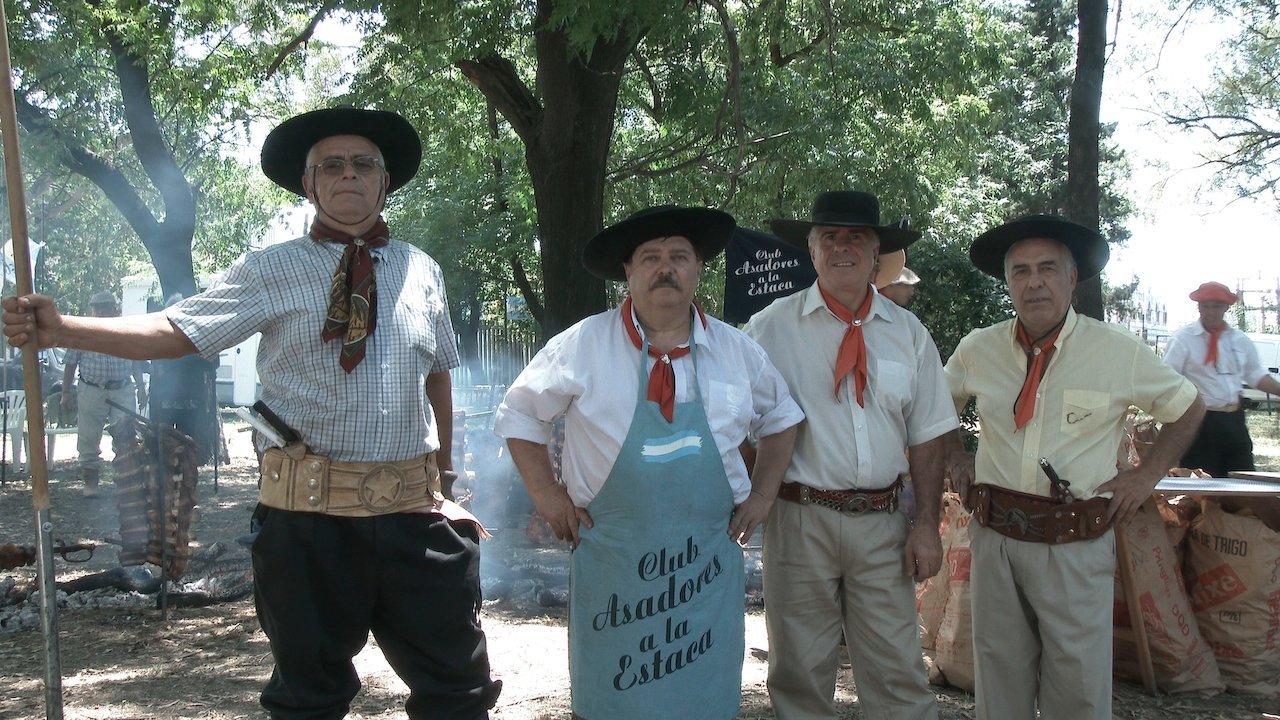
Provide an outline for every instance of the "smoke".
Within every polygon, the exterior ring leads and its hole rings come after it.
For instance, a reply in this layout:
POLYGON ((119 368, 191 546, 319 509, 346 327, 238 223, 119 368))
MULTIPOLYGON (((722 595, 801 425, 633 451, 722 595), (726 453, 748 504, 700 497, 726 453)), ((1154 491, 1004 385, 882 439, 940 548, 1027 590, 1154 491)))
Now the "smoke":
POLYGON ((487 423, 473 430, 468 422, 465 468, 468 472, 471 496, 470 509, 486 527, 497 529, 524 529, 535 509, 503 441, 492 433, 487 423))

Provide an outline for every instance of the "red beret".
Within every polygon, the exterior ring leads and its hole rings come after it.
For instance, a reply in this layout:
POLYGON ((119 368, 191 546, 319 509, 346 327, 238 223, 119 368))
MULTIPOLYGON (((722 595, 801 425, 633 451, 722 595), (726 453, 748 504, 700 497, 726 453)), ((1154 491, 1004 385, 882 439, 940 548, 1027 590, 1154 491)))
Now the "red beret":
POLYGON ((1238 301, 1238 296, 1230 291, 1226 285, 1216 282, 1211 281, 1202 284, 1188 296, 1192 301, 1199 302, 1218 302, 1225 303, 1229 305, 1234 304, 1238 301))

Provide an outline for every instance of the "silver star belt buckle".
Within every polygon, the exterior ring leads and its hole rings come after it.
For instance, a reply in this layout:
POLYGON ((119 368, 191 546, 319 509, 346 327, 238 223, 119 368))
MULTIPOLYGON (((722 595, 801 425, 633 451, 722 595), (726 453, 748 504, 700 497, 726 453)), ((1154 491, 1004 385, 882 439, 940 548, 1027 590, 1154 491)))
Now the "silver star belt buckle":
POLYGON ((391 464, 379 464, 364 474, 359 483, 358 496, 363 506, 371 512, 380 514, 388 512, 398 506, 403 499, 409 481, 403 470, 391 464))

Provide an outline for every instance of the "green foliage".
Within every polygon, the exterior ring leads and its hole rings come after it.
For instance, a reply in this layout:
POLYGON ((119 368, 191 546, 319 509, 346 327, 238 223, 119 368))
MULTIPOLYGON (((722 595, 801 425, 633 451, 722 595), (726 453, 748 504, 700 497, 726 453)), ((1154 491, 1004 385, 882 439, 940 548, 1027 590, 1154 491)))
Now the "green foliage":
POLYGON ((210 157, 193 167, 190 177, 196 196, 198 212, 193 248, 194 269, 197 274, 221 272, 259 238, 270 221, 280 200, 281 192, 255 168, 238 159, 210 157))
POLYGON ((447 48, 403 42, 389 35, 382 42, 367 44, 348 98, 374 97, 390 99, 382 105, 401 112, 418 128, 423 140, 423 161, 416 180, 389 200, 388 218, 398 236, 424 249, 439 261, 446 274, 455 324, 469 327, 481 321, 505 324, 506 297, 520 294, 513 284, 512 263, 519 262, 537 281, 537 235, 532 191, 519 140, 504 127, 495 137, 486 101, 447 60, 447 48))
POLYGON ((190 2, 182 4, 136 0, 34 0, 18 3, 18 12, 9 15, 18 97, 33 108, 24 122, 24 161, 35 188, 31 201, 62 209, 49 217, 48 286, 75 304, 100 284, 114 282, 132 262, 148 256, 138 239, 140 233, 152 253, 173 251, 149 236, 165 224, 178 237, 196 227, 196 261, 202 270, 221 267, 242 248, 252 226, 269 216, 261 189, 252 187, 257 162, 237 159, 238 145, 255 114, 253 108, 263 72, 280 44, 280 34, 296 29, 296 16, 279 3, 190 2), (128 56, 127 64, 146 73, 138 77, 153 107, 125 108, 122 86, 121 58, 128 56), (197 198, 194 211, 172 203, 173 183, 189 182, 197 198), (82 174, 96 166, 114 188, 109 198, 82 174), (147 135, 150 122, 160 129, 162 148, 147 135), (58 228, 59 217, 76 225, 58 228))
POLYGON ((1116 286, 1106 282, 1102 282, 1102 296, 1106 320, 1115 321, 1136 315, 1139 309, 1134 296, 1141 281, 1134 275, 1128 284, 1116 286))
MULTIPOLYGON (((614 117, 581 119, 615 128, 606 167, 605 222, 645 206, 668 202, 726 208, 746 227, 764 229, 771 217, 806 217, 815 193, 850 186, 879 194, 886 220, 908 215, 927 235, 912 251, 911 264, 925 279, 914 306, 934 331, 945 358, 964 331, 1009 313, 1002 288, 969 266, 965 251, 972 236, 1011 215, 1062 208, 1065 182, 1066 105, 1074 53, 1071 7, 1061 0, 1034 2, 1022 9, 981 2, 831 3, 816 0, 755 4, 661 0, 603 4, 582 0, 350 3, 350 22, 372 32, 361 47, 351 78, 337 50, 315 40, 290 55, 270 79, 261 74, 288 37, 302 29, 316 8, 292 3, 237 5, 210 1, 181 4, 41 0, 24 4, 17 45, 30 61, 22 82, 56 114, 63 132, 118 164, 140 188, 147 184, 128 147, 118 96, 94 28, 109 20, 146 54, 167 140, 198 193, 196 262, 211 268, 226 264, 265 221, 270 204, 283 198, 248 170, 256 147, 228 153, 258 117, 271 121, 302 110, 343 101, 400 110, 423 132, 424 160, 418 179, 393 198, 387 213, 397 233, 429 250, 444 265, 458 324, 502 320, 506 297, 520 294, 514 269, 524 269, 535 297, 566 279, 539 276, 538 251, 559 238, 539 238, 527 145, 458 69, 458 61, 506 58, 537 104, 559 101, 543 95, 538 75, 548 47, 589 58, 612 39, 642 38, 624 68, 614 117)), ((719 306, 723 271, 717 264, 705 275, 699 297, 713 313, 719 306)), ((1107 230, 1115 238, 1128 207, 1114 190, 1103 199, 1107 230)), ((87 225, 105 247, 118 243, 119 223, 87 225)), ((1104 188, 1125 172, 1114 152, 1103 169, 1104 188)), ((144 198, 158 212, 155 194, 144 198)))
MULTIPOLYGON (((505 57, 540 104, 557 100, 540 95, 537 31, 561 33, 568 51, 584 54, 623 33, 644 33, 626 65, 614 118, 582 118, 582 122, 613 122, 614 134, 606 169, 605 223, 643 207, 668 202, 726 208, 745 226, 763 230, 774 217, 805 217, 817 191, 848 187, 872 190, 881 197, 886 220, 906 215, 927 233, 910 261, 944 280, 920 291, 917 307, 937 334, 945 357, 963 332, 1009 313, 1002 287, 973 270, 964 253, 972 236, 1014 214, 1060 210, 1065 203, 1067 101, 1074 58, 1074 8, 1063 0, 1043 0, 1022 8, 978 2, 839 3, 807 2, 748 4, 649 2, 604 4, 573 0, 515 3, 502 1, 465 3, 384 3, 385 28, 366 45, 352 95, 393 99, 428 136, 423 180, 407 189, 395 212, 454 274, 449 275, 453 300, 497 312, 502 298, 517 292, 510 273, 514 258, 535 275, 539 240, 524 145, 504 120, 492 131, 486 99, 453 68, 456 61, 505 57)), ((1126 170, 1119 152, 1104 148, 1104 232, 1121 240, 1127 203, 1114 188, 1126 170)), ((709 311, 719 308, 722 279, 717 265, 705 275, 698 295, 709 311)), ((534 289, 564 280, 534 277, 534 289)))
MULTIPOLYGON (((58 298, 60 310, 82 314, 89 310, 88 299, 97 292, 107 290, 119 295, 121 289, 117 279, 130 274, 131 264, 145 258, 145 251, 136 239, 115 242, 113 248, 106 245, 105 238, 128 238, 130 234, 118 215, 96 197, 96 191, 82 182, 69 187, 36 182, 28 182, 27 207, 28 236, 31 240, 45 245, 33 270, 34 290, 58 298)), ((8 205, 6 199, 0 202, 4 217, 8 219, 8 205)), ((14 287, 6 285, 5 292, 12 292, 14 287)))

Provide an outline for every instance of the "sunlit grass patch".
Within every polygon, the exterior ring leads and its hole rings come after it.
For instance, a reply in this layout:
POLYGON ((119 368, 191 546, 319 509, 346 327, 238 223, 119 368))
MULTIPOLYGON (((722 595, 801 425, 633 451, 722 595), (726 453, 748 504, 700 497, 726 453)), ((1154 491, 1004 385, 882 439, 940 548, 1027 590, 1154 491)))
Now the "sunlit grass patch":
POLYGON ((1280 403, 1269 413, 1263 408, 1252 410, 1246 412, 1247 424, 1253 441, 1255 464, 1258 471, 1280 472, 1280 403))

